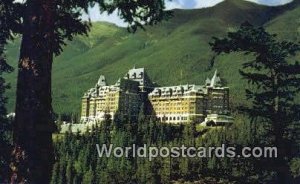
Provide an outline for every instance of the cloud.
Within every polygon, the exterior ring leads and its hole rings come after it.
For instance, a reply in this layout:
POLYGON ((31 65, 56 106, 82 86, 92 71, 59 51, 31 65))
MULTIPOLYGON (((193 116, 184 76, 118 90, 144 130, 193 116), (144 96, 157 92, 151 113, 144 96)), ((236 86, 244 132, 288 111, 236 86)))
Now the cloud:
POLYGON ((166 8, 167 10, 176 9, 183 9, 184 7, 185 6, 181 3, 179 2, 181 1, 171 1, 167 0, 166 3, 166 8))
POLYGON ((97 3, 94 7, 90 8, 89 7, 88 15, 86 14, 83 15, 83 20, 86 20, 91 19, 91 21, 103 21, 112 23, 117 25, 121 27, 126 27, 127 25, 118 15, 117 11, 115 11, 111 14, 107 15, 109 14, 105 12, 104 13, 100 13, 99 6, 97 3))
POLYGON ((294 1, 292 0, 248 0, 246 1, 254 2, 260 4, 268 5, 271 6, 281 5, 294 1))
POLYGON ((196 4, 194 8, 203 8, 215 6, 217 4, 223 1, 224 0, 211 0, 207 1, 199 0, 195 0, 196 4))
POLYGON ((14 2, 19 3, 24 3, 26 1, 24 0, 14 0, 14 2))
POLYGON ((199 8, 210 7, 215 5, 223 1, 224 0, 175 0, 169 1, 171 0, 166 0, 166 9, 170 10, 171 9, 195 9, 199 8))

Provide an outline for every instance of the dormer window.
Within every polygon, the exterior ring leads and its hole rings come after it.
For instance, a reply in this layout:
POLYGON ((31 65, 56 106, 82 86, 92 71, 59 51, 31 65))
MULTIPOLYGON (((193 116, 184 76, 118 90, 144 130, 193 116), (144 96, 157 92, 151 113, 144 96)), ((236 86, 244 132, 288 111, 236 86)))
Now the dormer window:
POLYGON ((132 75, 135 80, 136 78, 136 73, 132 73, 134 74, 132 75))
POLYGON ((162 93, 160 89, 158 91, 159 96, 161 96, 161 92, 162 93))
POLYGON ((142 72, 141 71, 139 75, 141 79, 142 78, 144 77, 144 73, 142 72))

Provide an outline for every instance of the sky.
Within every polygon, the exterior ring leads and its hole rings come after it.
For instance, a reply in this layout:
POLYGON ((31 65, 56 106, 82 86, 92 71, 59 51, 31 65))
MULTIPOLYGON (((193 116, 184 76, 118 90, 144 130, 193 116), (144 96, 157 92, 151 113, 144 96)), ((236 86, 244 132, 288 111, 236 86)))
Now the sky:
MULTIPOLYGON (((166 9, 170 10, 171 9, 196 9, 213 6, 223 1, 224 0, 171 0, 173 1, 166 0, 166 9)), ((87 20, 89 18, 93 21, 104 21, 116 24, 116 25, 121 27, 125 27, 128 25, 122 21, 118 16, 116 11, 109 15, 106 13, 99 14, 99 8, 97 5, 94 7, 89 9, 89 13, 88 15, 84 15, 83 18, 87 20)), ((292 1, 293 0, 245 0, 251 2, 272 6, 280 5, 288 3, 292 1)))
MULTIPOLYGON (((214 6, 215 5, 225 0, 165 0, 166 2, 166 8, 167 10, 176 9, 197 9, 214 6)), ((93 6, 95 7, 89 9, 89 13, 84 15, 83 14, 83 19, 86 20, 91 19, 91 21, 102 21, 109 22, 121 27, 127 27, 127 24, 122 21, 118 16, 117 11, 116 11, 109 15, 105 13, 100 14, 99 8, 98 5, 93 6)), ((290 2, 294 0, 244 0, 260 4, 272 6, 281 5, 282 5, 290 2)), ((16 2, 22 2, 25 0, 13 0, 16 2)))

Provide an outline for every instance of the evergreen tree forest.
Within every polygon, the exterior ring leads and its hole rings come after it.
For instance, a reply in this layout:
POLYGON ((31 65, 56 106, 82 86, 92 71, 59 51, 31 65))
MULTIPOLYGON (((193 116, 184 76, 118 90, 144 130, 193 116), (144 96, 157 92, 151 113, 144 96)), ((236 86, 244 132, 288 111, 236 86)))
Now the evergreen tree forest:
POLYGON ((65 134, 63 138, 57 139, 55 143, 56 157, 56 161, 53 168, 52 179, 52 184, 75 183, 170 183, 173 181, 194 181, 220 183, 256 183, 259 179, 263 184, 274 179, 271 171, 256 170, 255 158, 221 158, 216 155, 190 158, 158 157, 150 161, 146 158, 126 157, 117 158, 113 156, 109 157, 98 157, 97 149, 95 145, 110 144, 122 147, 131 146, 134 144, 142 147, 145 143, 147 146, 168 147, 186 145, 184 146, 207 147, 212 146, 216 147, 225 144, 228 146, 235 146, 238 150, 244 146, 248 146, 253 144, 250 123, 242 121, 242 117, 237 119, 237 123, 231 126, 209 128, 199 127, 194 123, 187 125, 179 125, 175 126, 154 121, 152 117, 139 119, 139 121, 117 120, 115 121, 107 120, 94 127, 89 131, 83 134, 79 133, 74 134, 70 133, 65 134))

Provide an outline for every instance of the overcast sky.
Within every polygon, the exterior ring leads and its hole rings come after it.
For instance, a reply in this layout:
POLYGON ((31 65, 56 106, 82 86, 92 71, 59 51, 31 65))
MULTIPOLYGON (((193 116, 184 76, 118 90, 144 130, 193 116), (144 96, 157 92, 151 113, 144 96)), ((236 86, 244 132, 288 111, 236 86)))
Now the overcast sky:
MULTIPOLYGON (((215 5, 223 1, 224 0, 171 0, 173 1, 166 0, 166 8, 169 9, 176 9, 174 8, 183 9, 197 9, 205 7, 210 7, 215 5)), ((117 12, 112 13, 114 14, 108 15, 104 13, 100 15, 98 6, 94 6, 96 7, 91 8, 89 12, 89 17, 90 17, 92 21, 105 21, 113 23, 119 26, 126 27, 126 24, 117 16, 117 12)), ((253 2, 261 4, 273 6, 285 4, 292 1, 293 0, 246 0, 253 2)), ((88 16, 84 16, 84 19, 87 19, 88 16)))

